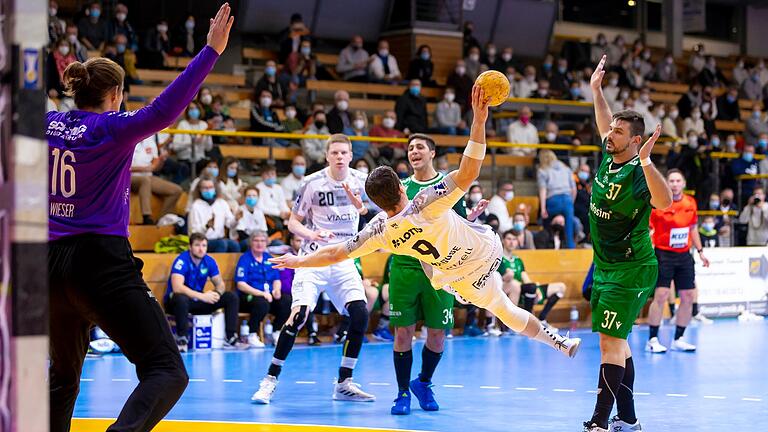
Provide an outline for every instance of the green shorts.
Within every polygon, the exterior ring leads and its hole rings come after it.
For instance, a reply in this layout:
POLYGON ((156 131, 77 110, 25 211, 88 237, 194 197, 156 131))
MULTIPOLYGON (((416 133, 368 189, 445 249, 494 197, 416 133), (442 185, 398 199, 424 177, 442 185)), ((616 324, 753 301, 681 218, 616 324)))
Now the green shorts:
POLYGON ((448 329, 453 328, 454 322, 453 312, 454 296, 443 290, 435 290, 421 268, 412 268, 398 269, 392 268, 390 274, 389 296, 390 308, 390 322, 397 327, 405 327, 416 324, 418 320, 423 320, 426 327, 436 329, 448 329))
POLYGON ((594 271, 593 285, 591 297, 592 319, 592 331, 623 339, 627 338, 635 321, 655 287, 659 268, 656 264, 638 266, 632 269, 604 270, 596 267, 594 271))

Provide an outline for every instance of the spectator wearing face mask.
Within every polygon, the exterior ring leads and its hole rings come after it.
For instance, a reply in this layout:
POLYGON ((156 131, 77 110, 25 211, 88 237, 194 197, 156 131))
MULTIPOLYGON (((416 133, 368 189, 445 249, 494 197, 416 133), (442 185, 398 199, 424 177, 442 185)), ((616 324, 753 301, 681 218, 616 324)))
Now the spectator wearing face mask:
MULTIPOLYGON (((554 144, 571 145, 571 140, 567 137, 561 136, 559 132, 559 126, 554 121, 548 121, 545 126, 544 140, 539 142, 547 144, 554 144)), ((569 150, 554 150, 554 152, 559 159, 565 163, 569 163, 569 150)))
POLYGON ((565 233, 565 219, 563 215, 557 214, 552 219, 551 223, 542 230, 536 233, 534 236, 535 249, 552 249, 557 250, 565 248, 567 243, 567 237, 565 233))
POLYGON ((493 64, 499 59, 498 52, 496 46, 492 42, 488 42, 485 47, 480 59, 481 63, 490 69, 493 64))
POLYGON ((113 40, 118 35, 124 35, 126 38, 127 48, 135 52, 138 48, 138 39, 133 27, 127 19, 128 13, 128 7, 122 3, 118 3, 115 8, 115 17, 108 22, 106 40, 113 40))
POLYGON ((285 194, 281 186, 277 182, 276 169, 274 165, 264 164, 261 170, 261 175, 262 181, 255 186, 259 189, 259 198, 258 207, 264 214, 268 222, 268 225, 274 228, 273 232, 281 231, 285 228, 285 223, 290 215, 290 210, 286 203, 287 203, 285 194))
POLYGON ((550 86, 548 80, 544 79, 539 79, 536 90, 531 94, 526 97, 543 99, 552 98, 552 96, 549 91, 550 86))
MULTIPOLYGON (((359 137, 368 136, 369 131, 368 124, 368 119, 366 113, 360 110, 353 112, 351 126, 344 129, 342 133, 350 137, 354 136, 359 137)), ((352 140, 352 146, 353 160, 362 159, 367 153, 370 146, 370 142, 366 140, 352 140)))
POLYGON ((253 233, 258 231, 267 232, 268 228, 264 214, 258 206, 259 194, 259 189, 254 186, 248 186, 244 188, 244 200, 243 204, 239 206, 238 218, 236 230, 241 251, 248 249, 248 239, 253 233))
POLYGON ((153 69, 163 69, 165 66, 165 60, 171 52, 171 41, 167 21, 160 19, 153 28, 150 28, 147 32, 141 52, 142 56, 141 63, 142 67, 153 69))
POLYGON ((47 71, 46 78, 46 87, 48 96, 53 99, 64 98, 65 87, 64 89, 63 75, 64 71, 69 64, 78 61, 76 57, 71 43, 65 38, 61 38, 54 43, 50 52, 47 57, 46 64, 47 71))
POLYGON ((694 47, 692 55, 689 58, 688 68, 689 70, 689 78, 696 78, 701 72, 704 68, 706 64, 706 58, 704 54, 704 48, 703 44, 699 44, 694 47))
POLYGON ((705 132, 704 121, 702 118, 700 108, 695 106, 691 111, 690 116, 683 120, 683 130, 688 131, 694 131, 697 135, 705 132))
POLYGON ((732 70, 732 83, 738 88, 749 76, 749 72, 745 65, 745 61, 744 57, 739 57, 732 70))
MULTIPOLYGON (((475 182, 469 189, 465 199, 465 205, 467 209, 474 209, 480 202, 483 198, 483 189, 481 185, 475 182)), ((486 223, 489 214, 486 210, 477 215, 476 219, 474 221, 478 223, 486 223)), ((495 219, 498 225, 498 218, 495 219)))
POLYGON ((705 65, 700 72, 698 76, 698 79, 702 86, 717 87, 721 87, 725 85, 726 80, 721 71, 717 66, 715 58, 712 56, 707 56, 705 65))
POLYGON ((684 177, 696 192, 696 201, 703 205, 705 201, 712 191, 713 185, 711 173, 714 172, 713 164, 710 154, 712 150, 711 144, 704 135, 698 135, 694 130, 688 130, 686 144, 681 146, 677 145, 673 147, 668 154, 667 159, 667 165, 668 169, 677 169, 681 171, 684 177))
POLYGON ((57 16, 58 12, 58 2, 51 0, 53 1, 49 1, 48 30, 49 40, 48 39, 49 44, 55 44, 56 41, 65 36, 66 22, 57 16))
POLYGON ((681 118, 685 118, 689 117, 693 108, 701 105, 702 101, 702 92, 701 85, 697 82, 692 82, 688 92, 681 97, 677 104, 681 118))
POLYGON ((88 50, 100 50, 102 45, 107 39, 107 20, 101 17, 101 6, 99 2, 91 2, 88 11, 87 16, 83 17, 78 23, 79 38, 88 50))
POLYGON ((731 86, 726 93, 717 98, 717 120, 734 121, 740 121, 740 109, 738 101, 738 87, 734 86, 731 86))
POLYGON ((715 225, 714 216, 706 216, 703 220, 698 229, 703 248, 709 248, 720 247, 719 242, 719 237, 717 229, 716 230, 715 225))
MULTIPOLYGON (((258 105, 254 104, 251 108, 250 117, 250 130, 254 132, 283 132, 284 128, 281 123, 277 115, 271 108, 272 102, 272 95, 269 90, 261 90, 258 101, 258 105)), ((280 142, 271 138, 252 138, 255 145, 267 145, 271 142, 280 142)))
POLYGON ((764 246, 768 245, 768 203, 766 200, 765 192, 762 186, 757 186, 747 198, 746 206, 739 215, 739 222, 743 224, 747 224, 747 233, 746 246, 764 246))
MULTIPOLYGON (((209 177, 213 179, 217 179, 219 175, 219 167, 216 160, 206 158, 199 161, 195 164, 196 167, 197 177, 191 181, 189 189, 191 191, 195 190, 201 179, 205 177, 209 177)), ((193 204, 193 200, 188 200, 186 211, 188 214, 193 204)))
POLYGON ((647 135, 652 134, 656 127, 656 125, 662 124, 665 117, 666 113, 662 104, 655 104, 648 110, 643 114, 645 126, 645 134, 647 135))
POLYGON ((762 97, 762 90, 763 86, 760 80, 760 71, 756 68, 752 68, 750 71, 749 77, 742 82, 740 89, 740 98, 757 101, 762 97))
POLYGON ((654 81, 657 81, 667 83, 673 83, 678 81, 677 67, 674 61, 674 59, 671 53, 666 53, 664 57, 657 63, 653 75, 654 81))
POLYGON ((390 55, 388 41, 381 39, 378 44, 377 52, 371 55, 369 62, 368 69, 369 78, 374 82, 395 84, 401 80, 402 76, 398 66, 397 59, 392 55, 390 55))
POLYGON ((290 104, 285 106, 284 110, 285 118, 281 123, 283 126, 285 132, 292 133, 300 130, 304 127, 301 122, 297 119, 297 110, 295 105, 290 104))
MULTIPOLYGON (((406 156, 405 143, 392 143, 372 141, 368 153, 374 164, 383 165, 392 165, 395 160, 401 159, 406 156)), ((368 136, 373 137, 404 138, 404 133, 395 128, 397 120, 397 116, 394 111, 390 110, 385 112, 381 125, 376 125, 371 128, 368 136)))
POLYGON ((573 79, 572 75, 568 70, 568 61, 564 58, 559 58, 557 61, 557 66, 549 80, 550 84, 550 90, 557 95, 561 95, 561 97, 568 95, 573 79))
POLYGON ((191 194, 193 202, 188 216, 189 232, 194 233, 203 233, 208 240, 208 252, 240 252, 239 243, 229 237, 229 230, 234 236, 237 223, 236 215, 231 210, 230 206, 222 197, 215 183, 215 179, 207 176, 203 176, 191 194))
MULTIPOLYGON (((318 138, 305 138, 301 140, 301 146, 308 165, 307 172, 312 173, 322 168, 326 162, 326 139, 318 138)), ((313 115, 314 120, 304 132, 307 135, 330 135, 326 121, 326 114, 321 111, 316 111, 313 115)))
POLYGON ((395 106, 398 122, 396 128, 403 131, 406 135, 414 133, 422 133, 427 132, 427 113, 426 100, 421 94, 421 82, 416 79, 410 81, 408 89, 398 98, 395 106))
POLYGON ((594 42, 590 45, 590 63, 597 64, 601 60, 602 56, 606 54, 608 50, 608 43, 607 39, 603 33, 598 33, 596 37, 594 42))
POLYGON ((292 206, 296 198, 296 193, 304 179, 306 171, 306 161, 303 155, 298 155, 293 158, 291 166, 291 173, 283 178, 280 184, 286 198, 286 203, 289 208, 292 206))
POLYGON ((575 80, 570 83, 568 90, 564 95, 563 99, 567 100, 576 101, 585 101, 585 98, 582 92, 581 83, 575 80))
POLYGON ((400 160, 394 165, 394 169, 398 177, 402 180, 406 179, 411 176, 409 164, 404 160, 400 160))
POLYGON ((515 82, 512 90, 514 97, 523 98, 528 98, 538 90, 538 83, 536 79, 536 71, 535 67, 531 65, 526 65, 523 71, 523 78, 515 82))
POLYGON ((88 54, 87 49, 80 41, 78 37, 78 28, 74 23, 70 23, 66 25, 65 34, 67 41, 71 44, 73 52, 77 59, 77 61, 84 62, 88 59, 88 54))
MULTIPOLYGON (((728 184, 738 188, 738 176, 746 174, 759 174, 759 162, 754 158, 755 152, 755 145, 747 143, 744 147, 741 157, 732 160, 730 164, 730 169, 732 178, 728 184)), ((741 201, 739 204, 743 207, 751 196, 757 184, 755 179, 741 181, 741 201)))
POLYGON ((473 82, 467 74, 466 66, 464 60, 458 59, 455 68, 447 78, 446 86, 454 89, 455 93, 455 100, 461 107, 463 111, 466 109, 469 99, 473 82))
POLYGON ((514 186, 510 181, 502 179, 497 183, 497 192, 489 201, 487 209, 488 213, 496 215, 499 220, 499 232, 505 232, 512 228, 513 221, 509 214, 508 204, 514 197, 514 186))
POLYGON ((452 87, 447 87, 444 94, 443 100, 438 103, 435 110, 435 118, 436 132, 441 134, 456 135, 468 135, 465 122, 462 120, 461 107, 455 101, 455 91, 452 87))
POLYGON ((502 51, 501 56, 491 65, 491 69, 499 71, 503 73, 510 67, 514 68, 516 70, 520 70, 520 65, 514 57, 514 49, 511 47, 505 47, 502 51))
POLYGON ((225 200, 230 206, 233 212, 237 212, 244 189, 246 185, 239 176, 240 165, 238 159, 231 157, 225 157, 220 165, 217 185, 221 194, 221 198, 225 200))
POLYGON ((538 76, 539 80, 545 80, 549 82, 554 72, 553 68, 554 60, 554 56, 548 53, 545 57, 539 70, 539 74, 538 76))
POLYGON ((747 120, 745 125, 744 136, 746 143, 754 145, 757 144, 758 137, 762 134, 768 133, 768 124, 764 119, 759 103, 754 103, 752 110, 752 116, 747 120))
MULTIPOLYGON (((202 135, 174 134, 173 140, 169 145, 170 149, 174 152, 178 161, 190 165, 202 160, 206 157, 206 153, 213 149, 213 144, 210 136, 202 135)), ((184 118, 179 121, 176 128, 182 130, 193 130, 202 131, 208 129, 208 125, 205 121, 201 120, 202 112, 198 103, 192 102, 186 109, 184 118)))
POLYGON ((339 55, 339 59, 335 70, 341 75, 343 80, 355 82, 368 82, 368 65, 370 57, 369 53, 363 48, 363 39, 359 34, 352 37, 349 45, 342 49, 339 55))
POLYGON ((665 110, 667 115, 663 118, 662 123, 662 135, 667 136, 676 140, 680 138, 679 128, 682 127, 682 123, 679 117, 679 111, 676 105, 668 105, 665 110))
MULTIPOLYGON (((519 118, 508 126, 507 133, 507 141, 511 143, 539 144, 538 131, 535 126, 531 123, 532 115, 531 109, 527 106, 523 106, 519 112, 519 118)), ((510 148, 510 154, 525 156, 532 154, 534 150, 525 148, 510 148)))
POLYGON ((437 85, 432 76, 433 75, 434 65, 432 61, 432 52, 429 45, 420 45, 416 52, 416 56, 410 61, 408 72, 406 79, 411 80, 417 79, 426 87, 433 87, 437 85))
POLYGON ((279 107, 283 106, 285 102, 284 93, 285 95, 284 89, 277 79, 277 67, 275 61, 271 60, 267 60, 264 73, 260 79, 256 83, 254 94, 257 100, 265 89, 270 92, 272 99, 272 106, 279 107))
POLYGON ((515 237, 518 249, 533 250, 537 248, 533 233, 528 228, 528 221, 526 215, 520 212, 516 212, 512 218, 513 223, 511 230, 515 237))
POLYGON ((468 55, 464 58, 464 62, 466 67, 467 75, 473 82, 480 73, 480 68, 481 64, 480 57, 480 48, 476 46, 469 48, 468 55))
MULTIPOLYGON (((768 151, 768 131, 767 133, 763 133, 758 136, 757 142, 755 146, 756 154, 765 155, 768 151)), ((760 173, 768 173, 768 171, 764 170, 760 170, 760 173)), ((763 166, 762 162, 760 166, 763 166)))
POLYGON ((350 129, 352 126, 352 116, 349 110, 349 93, 344 90, 337 90, 334 95, 335 106, 326 114, 328 130, 333 134, 341 133, 346 129, 350 129))

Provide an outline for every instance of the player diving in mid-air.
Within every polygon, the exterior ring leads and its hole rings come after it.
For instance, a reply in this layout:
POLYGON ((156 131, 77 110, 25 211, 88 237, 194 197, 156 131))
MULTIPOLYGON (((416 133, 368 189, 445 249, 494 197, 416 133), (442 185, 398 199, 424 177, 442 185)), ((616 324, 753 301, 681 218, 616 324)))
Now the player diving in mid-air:
POLYGON ((502 290, 501 279, 494 276, 502 258, 502 246, 499 238, 489 227, 464 220, 451 209, 479 175, 486 150, 485 137, 485 124, 488 114, 489 100, 480 87, 475 86, 472 91, 473 122, 469 140, 458 170, 452 172, 441 181, 421 191, 410 202, 396 173, 389 167, 378 167, 367 177, 365 190, 370 199, 384 211, 376 216, 358 235, 345 242, 321 248, 310 254, 302 256, 285 255, 271 260, 279 268, 324 267, 351 258, 363 256, 378 250, 386 250, 398 255, 406 255, 419 259, 434 289, 450 289, 466 300, 491 312, 513 330, 552 347, 570 357, 577 353, 581 340, 558 335, 543 326, 537 318, 512 303, 502 290))

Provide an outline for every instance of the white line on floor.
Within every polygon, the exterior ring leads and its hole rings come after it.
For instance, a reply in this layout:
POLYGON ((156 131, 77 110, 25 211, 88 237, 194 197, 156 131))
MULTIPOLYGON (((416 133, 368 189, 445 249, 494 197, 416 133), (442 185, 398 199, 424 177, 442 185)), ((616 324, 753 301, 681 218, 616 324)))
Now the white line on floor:
POLYGON ((760 398, 745 397, 741 399, 744 401, 760 402, 763 400, 760 398))
POLYGON ((372 382, 368 384, 372 386, 388 386, 392 385, 390 383, 378 382, 372 382))
POLYGON ((537 388, 529 387, 516 387, 515 390, 524 391, 534 391, 538 390, 537 388))
POLYGON ((501 387, 495 386, 480 386, 481 389, 492 389, 496 390, 501 389, 501 387))
POLYGON ((190 377, 189 382, 206 382, 206 379, 192 378, 191 379, 190 377))
POLYGON ((131 380, 132 379, 124 378, 113 378, 112 381, 115 382, 130 382, 131 380))
POLYGON ((597 391, 595 390, 587 390, 587 393, 596 394, 597 394, 597 391))
POLYGON ((444 384, 443 387, 448 388, 461 388, 465 387, 463 385, 449 384, 444 384))
POLYGON ((557 388, 552 390, 555 392, 574 392, 577 390, 573 389, 559 389, 557 388))
POLYGON ((686 397, 689 395, 685 394, 679 394, 673 393, 669 393, 665 395, 669 397, 686 397))
POLYGON ((297 381, 294 383, 299 384, 309 384, 307 385, 317 384, 317 382, 315 381, 297 381))
POLYGON ((650 396, 651 394, 652 393, 644 392, 634 392, 633 394, 636 396, 650 396))
POLYGON ((234 379, 225 379, 221 381, 227 383, 242 383, 243 381, 244 380, 234 379))
POLYGON ((81 378, 80 381, 83 382, 92 382, 95 380, 91 378, 81 378))
POLYGON ((725 399, 727 398, 725 396, 713 395, 704 395, 706 396, 702 396, 706 399, 716 399, 720 400, 725 399))

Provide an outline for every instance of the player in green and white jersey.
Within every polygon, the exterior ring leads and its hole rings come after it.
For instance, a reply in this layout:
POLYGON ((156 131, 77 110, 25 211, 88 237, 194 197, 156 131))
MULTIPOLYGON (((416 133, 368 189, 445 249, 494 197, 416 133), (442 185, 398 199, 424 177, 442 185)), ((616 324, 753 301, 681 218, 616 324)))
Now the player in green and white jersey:
POLYGON ((645 128, 643 116, 631 109, 612 114, 601 87, 605 71, 603 67, 606 60, 604 55, 591 77, 597 127, 603 144, 603 158, 594 176, 589 213, 589 218, 594 248, 594 282, 591 297, 593 331, 600 332, 601 362, 596 406, 592 418, 583 424, 586 432, 604 432, 608 430, 610 414, 615 400, 618 412, 611 422, 610 431, 638 431, 642 429, 635 415, 633 396, 634 370, 631 351, 626 339, 636 318, 656 284, 658 266, 649 233, 649 220, 651 207, 666 208, 672 203, 672 194, 663 176, 654 166, 650 158, 652 148, 660 133, 660 124, 656 128, 654 134, 642 145, 642 138, 645 128))

